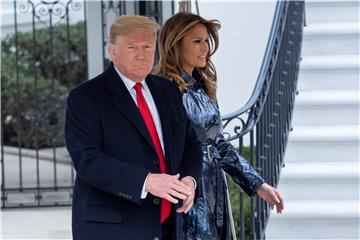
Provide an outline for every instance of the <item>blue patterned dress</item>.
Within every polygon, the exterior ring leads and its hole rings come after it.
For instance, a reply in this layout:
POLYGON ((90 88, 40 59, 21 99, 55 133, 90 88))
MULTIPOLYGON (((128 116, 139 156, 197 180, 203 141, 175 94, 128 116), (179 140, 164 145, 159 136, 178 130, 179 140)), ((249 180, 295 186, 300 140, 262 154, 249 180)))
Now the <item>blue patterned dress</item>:
POLYGON ((185 108, 199 139, 202 143, 203 147, 203 173, 200 182, 198 183, 199 197, 189 213, 184 215, 184 223, 183 227, 185 239, 200 240, 232 239, 228 209, 225 177, 222 170, 228 174, 249 196, 253 196, 264 181, 242 156, 239 155, 231 144, 224 139, 220 114, 218 106, 209 97, 205 91, 203 82, 194 69, 194 77, 190 76, 186 72, 182 72, 182 77, 189 85, 189 89, 182 93, 183 104, 185 108))

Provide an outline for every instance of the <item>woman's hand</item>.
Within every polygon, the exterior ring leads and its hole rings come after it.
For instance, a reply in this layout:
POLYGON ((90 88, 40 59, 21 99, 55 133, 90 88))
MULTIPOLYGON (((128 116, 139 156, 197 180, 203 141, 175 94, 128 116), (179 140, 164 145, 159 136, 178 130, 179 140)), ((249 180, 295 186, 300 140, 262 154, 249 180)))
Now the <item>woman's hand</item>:
POLYGON ((185 177, 181 179, 181 183, 182 182, 187 186, 192 189, 191 194, 187 196, 187 197, 183 202, 183 203, 182 207, 178 208, 177 211, 179 213, 180 213, 182 212, 186 214, 190 210, 194 203, 195 189, 195 184, 193 180, 189 177, 185 177))
POLYGON ((282 212, 284 208, 284 201, 281 196, 279 192, 273 187, 266 183, 263 183, 257 191, 257 194, 268 203, 271 206, 272 210, 275 204, 277 211, 277 213, 282 213, 282 212))
POLYGON ((153 195, 158 197, 163 198, 177 205, 179 199, 185 200, 189 198, 189 196, 193 196, 193 188, 186 185, 186 184, 179 180, 180 174, 173 175, 165 174, 155 174, 149 173, 145 186, 145 190, 149 192, 153 195))

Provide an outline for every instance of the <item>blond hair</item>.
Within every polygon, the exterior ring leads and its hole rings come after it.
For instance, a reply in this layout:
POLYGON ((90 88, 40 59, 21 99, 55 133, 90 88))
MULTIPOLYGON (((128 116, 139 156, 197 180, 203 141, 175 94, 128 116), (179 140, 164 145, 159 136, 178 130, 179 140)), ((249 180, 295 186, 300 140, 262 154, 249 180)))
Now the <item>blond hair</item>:
POLYGON ((205 87, 208 90, 211 86, 210 81, 216 81, 217 77, 216 70, 210 58, 215 52, 217 50, 219 41, 218 32, 221 26, 218 20, 207 20, 197 15, 184 12, 180 12, 167 20, 163 27, 161 28, 158 42, 159 44, 159 61, 155 68, 154 73, 159 74, 172 81, 175 81, 178 86, 182 91, 188 89, 188 85, 181 76, 181 69, 180 65, 181 61, 180 56, 180 42, 190 29, 191 29, 197 24, 203 24, 207 29, 209 36, 209 51, 205 67, 197 69, 204 81, 205 87))
POLYGON ((145 16, 135 15, 124 15, 116 18, 111 25, 110 30, 110 43, 115 44, 117 36, 122 35, 126 35, 133 32, 138 31, 144 31, 142 30, 153 31, 155 35, 156 33, 160 28, 159 26, 153 19, 145 16))

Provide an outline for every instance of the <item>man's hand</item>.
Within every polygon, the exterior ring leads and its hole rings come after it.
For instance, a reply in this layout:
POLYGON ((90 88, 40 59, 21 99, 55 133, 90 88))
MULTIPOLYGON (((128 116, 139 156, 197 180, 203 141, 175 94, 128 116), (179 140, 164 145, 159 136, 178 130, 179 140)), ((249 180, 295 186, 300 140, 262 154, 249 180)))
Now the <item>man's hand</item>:
POLYGON ((173 175, 163 174, 151 174, 151 172, 148 176, 147 181, 145 186, 145 190, 149 192, 153 195, 162 198, 166 199, 171 202, 176 204, 179 201, 176 199, 180 199, 184 200, 187 199, 189 195, 193 194, 193 189, 181 181, 179 180, 180 174, 173 175))
POLYGON ((257 191, 257 194, 268 203, 271 207, 272 210, 275 204, 277 211, 277 213, 282 213, 282 212, 284 208, 284 201, 281 196, 279 192, 273 187, 269 185, 267 183, 263 183, 257 191))
POLYGON ((193 205, 194 201, 195 191, 195 185, 193 180, 189 177, 185 177, 181 179, 182 184, 183 183, 190 188, 191 188, 191 194, 189 195, 187 195, 187 197, 184 201, 182 207, 178 208, 177 211, 179 213, 183 212, 186 213, 190 210, 193 205))

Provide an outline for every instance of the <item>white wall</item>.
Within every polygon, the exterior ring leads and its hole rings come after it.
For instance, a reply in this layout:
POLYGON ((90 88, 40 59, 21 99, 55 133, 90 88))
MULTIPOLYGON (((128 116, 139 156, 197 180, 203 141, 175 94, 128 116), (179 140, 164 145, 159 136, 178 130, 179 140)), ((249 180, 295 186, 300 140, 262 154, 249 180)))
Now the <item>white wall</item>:
MULTIPOLYGON (((220 32, 220 46, 216 54, 214 55, 213 60, 218 71, 219 91, 218 95, 221 111, 223 115, 236 110, 243 106, 247 101, 251 95, 261 64, 271 26, 276 3, 276 0, 252 1, 224 1, 198 0, 199 3, 200 15, 207 19, 217 19, 221 21, 222 25, 220 32)), ((89 74, 89 77, 98 74, 98 70, 89 74)), ((178 5, 175 3, 175 12, 178 12, 178 5)), ((192 10, 195 13, 195 6, 193 3, 192 10)), ((169 16, 165 13, 164 20, 169 16)), ((90 37, 87 41, 91 41, 90 37)))
MULTIPOLYGON (((213 59, 218 72, 219 90, 219 103, 221 108, 222 114, 226 114, 236 110, 245 104, 250 97, 260 67, 267 41, 275 7, 275 0, 264 0, 264 2, 254 1, 222 1, 198 0, 199 4, 200 13, 204 18, 211 19, 217 19, 221 21, 222 25, 220 32, 220 46, 213 59)), ((2 1, 2 7, 4 11, 1 15, 2 20, 2 38, 7 33, 13 31, 10 27, 13 23, 13 5, 7 1, 2 1)), ((18 16, 21 21, 29 22, 29 18, 25 21, 24 14, 18 16)), ((76 18, 71 20, 76 22, 78 15, 75 10, 72 16, 76 18)), ((90 77, 98 73, 89 74, 90 77)), ((175 11, 177 11, 177 5, 175 5, 175 11)), ((196 10, 193 4, 193 12, 196 10)), ((27 29, 23 25, 22 30, 27 29)), ((81 10, 77 12, 83 13, 81 10)), ((88 33, 93 33, 93 30, 88 33)))
MULTIPOLYGON (((236 110, 243 106, 247 101, 251 95, 261 64, 271 26, 276 3, 275 1, 258 2, 258 1, 251 2, 239 1, 205 1, 199 0, 200 15, 207 19, 217 19, 221 21, 222 27, 220 31, 220 46, 213 58, 218 74, 218 98, 222 114, 226 114, 236 110)), ((194 6, 191 11, 195 12, 194 6)))

